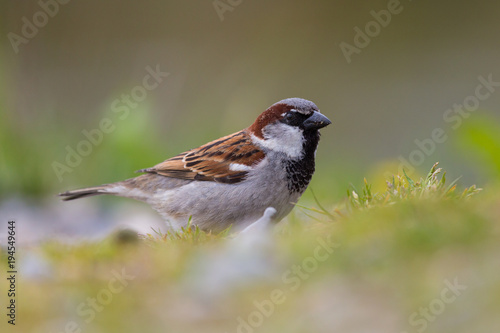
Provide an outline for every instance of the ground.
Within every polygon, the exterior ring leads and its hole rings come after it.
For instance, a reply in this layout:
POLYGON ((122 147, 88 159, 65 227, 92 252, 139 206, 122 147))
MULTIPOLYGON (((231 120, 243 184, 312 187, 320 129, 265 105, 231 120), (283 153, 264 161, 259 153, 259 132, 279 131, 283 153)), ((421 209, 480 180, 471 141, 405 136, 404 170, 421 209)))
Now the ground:
MULTIPOLYGON (((203 232, 193 227, 167 234, 155 233, 140 235, 127 231, 118 232, 101 241, 67 245, 55 240, 21 249, 18 254, 21 265, 17 275, 16 328, 25 332, 350 332, 490 332, 500 327, 497 314, 500 309, 499 243, 500 195, 493 188, 478 190, 474 186, 460 190, 452 182, 449 186, 436 165, 427 176, 418 181, 401 174, 388 182, 386 192, 373 193, 367 180, 362 191, 350 188, 344 201, 328 208, 319 201, 306 208, 298 206, 296 214, 273 231, 250 236, 236 235, 229 230, 218 235, 203 232)), ((3 300, 11 282, 2 278, 0 285, 3 300)), ((8 254, 3 250, 2 268, 7 271, 8 254)), ((11 328, 4 315, 0 326, 11 328)))

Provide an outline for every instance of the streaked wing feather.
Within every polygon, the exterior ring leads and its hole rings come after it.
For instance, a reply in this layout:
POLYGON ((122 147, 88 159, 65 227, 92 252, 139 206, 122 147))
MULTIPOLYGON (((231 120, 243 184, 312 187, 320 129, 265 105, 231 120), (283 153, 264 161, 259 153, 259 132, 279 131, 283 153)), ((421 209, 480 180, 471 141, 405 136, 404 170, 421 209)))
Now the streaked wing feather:
POLYGON ((244 166, 252 167, 264 158, 264 154, 259 148, 254 145, 245 130, 244 130, 210 142, 200 147, 178 155, 171 158, 151 168, 140 170, 142 172, 154 173, 168 177, 206 181, 214 181, 224 183, 235 183, 243 181, 249 171, 235 170, 231 170, 230 165, 233 163, 244 166))

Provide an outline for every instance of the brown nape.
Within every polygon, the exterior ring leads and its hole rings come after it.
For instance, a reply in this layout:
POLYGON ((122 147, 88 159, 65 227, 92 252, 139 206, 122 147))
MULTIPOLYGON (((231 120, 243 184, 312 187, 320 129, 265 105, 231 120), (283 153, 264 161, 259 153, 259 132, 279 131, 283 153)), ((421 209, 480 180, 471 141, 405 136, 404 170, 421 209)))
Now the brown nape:
POLYGON ((275 104, 261 114, 259 116, 256 120, 248 129, 250 131, 259 138, 263 139, 262 129, 269 124, 274 122, 282 118, 282 114, 288 111, 292 108, 290 105, 284 104, 275 104))

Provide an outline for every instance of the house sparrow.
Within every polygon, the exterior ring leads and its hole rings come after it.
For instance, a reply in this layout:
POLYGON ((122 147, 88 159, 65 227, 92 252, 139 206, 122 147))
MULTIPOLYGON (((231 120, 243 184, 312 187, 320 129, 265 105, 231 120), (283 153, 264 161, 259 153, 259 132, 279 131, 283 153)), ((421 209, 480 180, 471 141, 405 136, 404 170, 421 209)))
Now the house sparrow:
POLYGON ((137 171, 145 174, 131 179, 109 184, 60 193, 64 200, 71 200, 94 195, 108 194, 131 198, 148 203, 175 227, 186 226, 190 217, 192 225, 198 225, 201 229, 219 232, 232 225, 237 230, 241 230, 260 218, 268 207, 275 207, 274 221, 279 221, 290 212, 307 187, 315 170, 315 155, 320 137, 319 129, 331 124, 330 120, 319 112, 318 107, 310 101, 298 98, 289 98, 275 103, 262 113, 250 127, 175 156, 153 167, 137 171))

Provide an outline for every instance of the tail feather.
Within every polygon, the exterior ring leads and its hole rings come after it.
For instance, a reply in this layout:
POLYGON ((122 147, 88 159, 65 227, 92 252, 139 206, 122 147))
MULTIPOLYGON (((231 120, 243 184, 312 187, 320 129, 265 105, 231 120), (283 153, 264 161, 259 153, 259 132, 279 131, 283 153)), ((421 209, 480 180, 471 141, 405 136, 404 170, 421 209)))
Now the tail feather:
POLYGON ((59 196, 65 197, 61 200, 66 201, 92 196, 104 194, 116 194, 107 190, 107 186, 103 185, 104 186, 99 186, 86 188, 60 193, 57 195, 59 196))
POLYGON ((168 189, 177 187, 181 185, 185 185, 186 181, 184 179, 182 183, 176 182, 172 182, 171 178, 155 175, 157 174, 146 174, 137 177, 118 182, 105 184, 93 187, 84 188, 60 193, 57 195, 61 196, 63 201, 71 200, 103 194, 113 195, 130 198, 141 201, 147 201, 150 196, 156 191, 157 186, 161 185, 163 188, 168 189))

